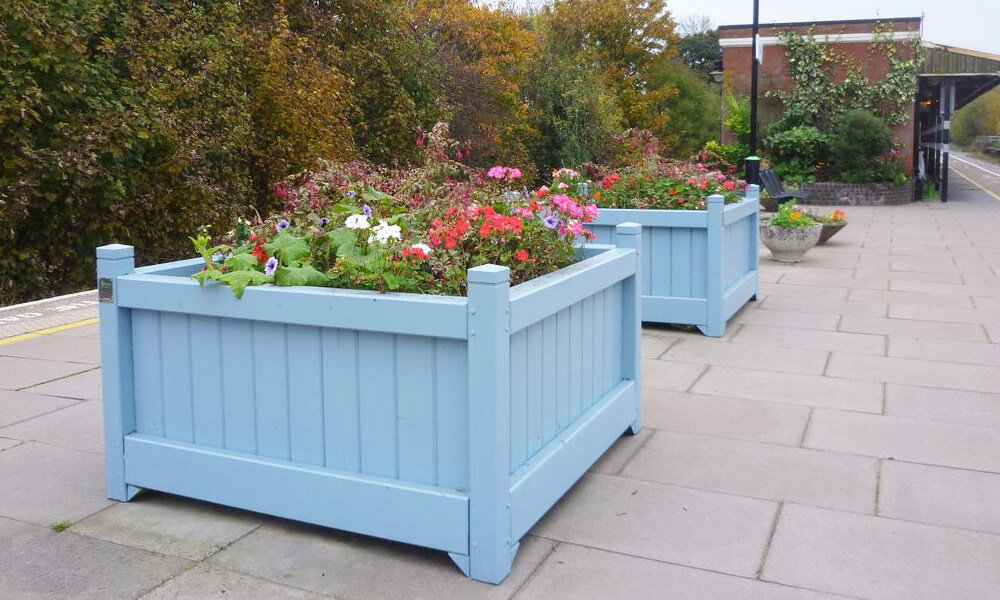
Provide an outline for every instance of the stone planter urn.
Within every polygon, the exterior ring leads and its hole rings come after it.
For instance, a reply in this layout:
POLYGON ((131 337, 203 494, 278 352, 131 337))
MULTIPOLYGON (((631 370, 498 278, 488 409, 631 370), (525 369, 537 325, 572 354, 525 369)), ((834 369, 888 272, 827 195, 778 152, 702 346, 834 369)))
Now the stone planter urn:
POLYGON ((817 245, 822 245, 839 232, 848 224, 845 220, 837 223, 823 223, 821 233, 817 245))
POLYGON ((771 251, 773 259, 779 262, 792 263, 797 263, 802 261, 807 251, 818 243, 823 227, 820 223, 805 227, 793 227, 773 226, 765 223, 760 226, 760 234, 763 244, 771 251))

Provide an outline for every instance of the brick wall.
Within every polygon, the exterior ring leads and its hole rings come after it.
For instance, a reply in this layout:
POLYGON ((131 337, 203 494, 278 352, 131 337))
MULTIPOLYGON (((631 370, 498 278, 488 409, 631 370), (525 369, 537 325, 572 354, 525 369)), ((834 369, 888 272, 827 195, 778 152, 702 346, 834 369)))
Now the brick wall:
MULTIPOLYGON (((763 64, 759 74, 758 117, 762 126, 774 121, 780 116, 780 105, 766 99, 765 92, 769 90, 789 91, 791 87, 788 61, 783 45, 765 45, 763 49, 763 64)), ((790 29, 804 35, 812 28, 815 36, 846 34, 871 34, 880 26, 883 30, 890 24, 895 32, 920 32, 920 18, 894 20, 760 26, 760 35, 764 38, 777 36, 778 31, 790 29)), ((749 96, 751 85, 751 46, 727 47, 723 46, 723 66, 726 88, 739 96, 749 96)), ((870 81, 880 81, 888 73, 888 63, 882 55, 871 53, 868 42, 831 42, 837 51, 841 51, 862 65, 870 81)), ((912 109, 909 122, 893 129, 894 138, 902 144, 902 153, 906 160, 908 173, 912 173, 914 117, 912 109)), ((719 28, 720 40, 752 37, 752 26, 737 26, 719 28)), ((836 78, 841 81, 845 73, 838 72, 836 78)), ((732 141, 726 131, 727 141, 732 141)))

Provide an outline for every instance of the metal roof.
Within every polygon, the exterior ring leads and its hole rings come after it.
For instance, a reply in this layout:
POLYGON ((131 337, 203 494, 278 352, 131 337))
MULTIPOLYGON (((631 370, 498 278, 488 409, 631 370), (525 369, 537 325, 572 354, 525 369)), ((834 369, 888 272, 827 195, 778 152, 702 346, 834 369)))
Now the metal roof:
POLYGON ((920 72, 921 75, 993 75, 1000 74, 1000 56, 988 53, 954 47, 923 41, 922 45, 925 50, 925 60, 920 72))

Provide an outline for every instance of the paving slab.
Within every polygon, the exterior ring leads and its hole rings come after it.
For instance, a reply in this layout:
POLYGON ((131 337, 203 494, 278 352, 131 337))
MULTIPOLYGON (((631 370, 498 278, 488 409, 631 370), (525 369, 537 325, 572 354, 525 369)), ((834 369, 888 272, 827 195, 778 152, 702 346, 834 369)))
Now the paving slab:
POLYGON ((959 274, 954 272, 954 266, 950 272, 918 272, 901 270, 865 269, 858 269, 855 274, 856 278, 873 281, 877 280, 900 281, 914 281, 934 283, 941 283, 960 284, 965 283, 959 274))
POLYGON ((964 296, 895 291, 853 289, 849 291, 847 299, 852 301, 879 302, 891 304, 902 304, 922 306, 951 307, 973 308, 971 296, 964 296))
POLYGON ((112 504, 106 497, 103 456, 97 454, 42 444, 27 442, 0 453, 0 510, 0 516, 46 525, 77 521, 112 504))
POLYGON ((879 515, 888 517, 991 533, 1000 535, 1000 475, 996 474, 894 461, 884 461, 880 478, 879 515))
POLYGON ((880 317, 860 317, 847 315, 843 317, 839 325, 839 331, 857 333, 950 340, 978 342, 988 342, 985 331, 981 325, 964 323, 951 323, 880 317))
POLYGON ((776 347, 760 346, 749 352, 745 346, 719 342, 711 339, 686 339, 679 342, 664 353, 659 360, 688 362, 766 370, 775 370, 818 375, 823 373, 829 353, 823 351, 795 350, 776 347))
POLYGON ((515 596, 515 600, 549 600, 553 598, 571 598, 575 600, 607 600, 619 598, 649 598, 658 597, 678 600, 833 600, 841 597, 739 577, 686 567, 569 544, 561 543, 550 555, 524 588, 515 596))
POLYGON ((100 355, 99 340, 90 338, 70 337, 60 337, 48 335, 0 346, 0 356, 6 356, 41 359, 52 361, 83 363, 94 365, 100 364, 100 355))
POLYGON ((118 503, 76 523, 70 529, 73 533, 122 545, 192 560, 201 560, 223 548, 263 524, 269 517, 218 505, 152 492, 144 492, 128 503, 118 503))
POLYGON ((865 412, 880 413, 883 405, 883 385, 877 382, 775 372, 758 371, 725 367, 710 367, 708 372, 689 390, 694 393, 707 394, 818 407, 838 408, 865 412))
POLYGON ((1000 298, 982 297, 974 297, 973 301, 975 308, 993 311, 1000 311, 1000 298))
POLYGON ((782 327, 770 327, 751 325, 744 325, 732 340, 734 344, 752 344, 756 346, 770 346, 811 350, 850 352, 864 354, 884 355, 886 350, 885 336, 878 335, 851 333, 782 327))
POLYGON ((0 452, 16 446, 22 443, 22 441, 18 440, 0 437, 0 452))
POLYGON ((965 323, 985 325, 1000 325, 1000 311, 975 308, 929 307, 921 307, 909 305, 895 305, 890 307, 889 316, 893 318, 955 323, 965 323))
POLYGON ((1000 344, 925 339, 908 337, 890 336, 888 340, 888 355, 894 357, 931 360, 979 365, 1000 366, 1000 344))
POLYGON ((139 600, 234 600, 249 599, 272 600, 334 600, 333 597, 321 595, 227 570, 200 565, 164 583, 147 594, 143 595, 139 600))
POLYGON ((879 462, 871 458, 778 445, 670 432, 657 432, 636 454, 622 472, 623 476, 765 499, 803 503, 849 511, 869 513, 874 511, 879 462))
POLYGON ((32 393, 0 390, 0 428, 56 410, 75 404, 75 400, 51 397, 32 393))
POLYGON ((721 437, 798 446, 804 434, 810 411, 808 407, 719 396, 693 394, 681 392, 665 392, 643 398, 643 418, 644 426, 673 431, 711 435, 721 437))
POLYGON ((8 600, 132 600, 188 567, 189 563, 180 559, 163 556, 77 536, 70 533, 56 533, 45 527, 0 518, 0 595, 8 600))
POLYGON ((1000 430, 995 428, 841 411, 817 409, 814 413, 804 443, 805 447, 937 465, 1000 473, 1000 430))
POLYGON ((16 390, 36 385, 85 371, 93 369, 93 365, 78 363, 71 363, 4 356, 0 356, 0 389, 11 390, 16 390))
POLYGON ((1000 587, 1000 536, 792 504, 787 504, 782 511, 762 576, 765 580, 874 600, 982 600, 995 597, 1000 587))
POLYGON ((959 390, 1000 393, 1000 367, 938 362, 934 361, 840 353, 833 353, 826 371, 827 376, 893 383, 900 383, 959 390))
POLYGON ((776 296, 781 297, 806 298, 834 299, 843 300, 848 299, 848 290, 844 288, 825 286, 810 286, 788 285, 761 283, 759 287, 762 295, 766 297, 776 296))
POLYGON ((766 299, 760 304, 760 308, 764 310, 784 311, 790 313, 810 313, 867 316, 887 316, 888 307, 886 303, 851 301, 826 298, 806 298, 773 296, 766 299))
POLYGON ((552 550, 552 541, 531 537, 523 538, 512 571, 499 587, 468 580, 444 553, 277 519, 266 524, 208 560, 210 564, 344 600, 405 599, 410 600, 454 598, 469 599, 509 599, 552 550))
POLYGON ((103 410, 101 402, 76 402, 71 406, 9 426, 0 428, 0 435, 11 438, 29 441, 37 441, 52 445, 101 454, 104 452, 103 422, 103 410))
POLYGON ((1000 428, 1000 394, 961 391, 896 384, 886 384, 886 414, 891 416, 915 418, 1000 428))
POLYGON ((677 342, 679 338, 656 335, 644 332, 642 336, 641 351, 641 357, 652 359, 658 358, 671 346, 677 342))
POLYGON ((686 391, 707 370, 707 365, 702 364, 662 361, 651 359, 642 359, 642 378, 641 382, 643 399, 649 394, 654 394, 658 391, 686 391))
POLYGON ((101 368, 85 372, 28 388, 23 391, 44 395, 85 400, 102 400, 102 393, 101 368))
POLYGON ((779 283, 790 285, 814 285, 855 289, 866 289, 889 290, 889 279, 882 277, 869 279, 849 276, 831 276, 815 274, 790 274, 782 277, 779 283))
POLYGON ((903 281, 892 281, 889 289, 895 291, 918 292, 922 293, 955 295, 968 297, 973 296, 1000 297, 1000 287, 951 284, 938 284, 925 282, 903 281))
POLYGON ((620 473, 623 468, 632 457, 648 440, 654 429, 644 424, 638 435, 634 435, 627 431, 617 440, 589 470, 595 472, 615 475, 620 473))
POLYGON ((775 502, 747 498, 599 474, 587 474, 534 529, 532 533, 551 539, 642 557, 744 576, 753 576, 759 566, 777 508, 775 502))
POLYGON ((744 308, 731 319, 730 323, 739 323, 745 326, 752 325, 806 329, 812 329, 834 331, 842 318, 838 315, 826 314, 814 314, 786 313, 752 308, 744 308))

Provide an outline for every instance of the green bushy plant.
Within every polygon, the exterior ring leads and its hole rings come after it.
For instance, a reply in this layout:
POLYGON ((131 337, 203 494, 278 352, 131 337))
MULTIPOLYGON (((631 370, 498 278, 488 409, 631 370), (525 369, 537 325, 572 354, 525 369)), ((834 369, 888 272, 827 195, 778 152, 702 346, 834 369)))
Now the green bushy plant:
POLYGON ((830 137, 814 126, 801 125, 771 134, 764 141, 775 170, 787 184, 792 185, 815 182, 823 162, 827 159, 830 137))
POLYGON ((830 150, 834 176, 840 181, 851 183, 869 182, 882 180, 883 170, 876 159, 891 153, 893 146, 890 130, 884 121, 870 112, 862 109, 848 110, 837 119, 830 150))

